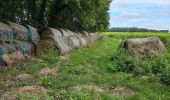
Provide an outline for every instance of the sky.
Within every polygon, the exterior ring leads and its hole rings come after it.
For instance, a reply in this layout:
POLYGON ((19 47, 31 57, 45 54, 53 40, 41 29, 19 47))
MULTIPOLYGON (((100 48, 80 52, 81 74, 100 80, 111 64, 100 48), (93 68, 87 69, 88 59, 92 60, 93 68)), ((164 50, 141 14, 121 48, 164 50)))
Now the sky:
POLYGON ((135 27, 146 28, 162 30, 170 30, 170 0, 113 0, 110 7, 110 18, 111 16, 110 23, 110 27, 135 27))

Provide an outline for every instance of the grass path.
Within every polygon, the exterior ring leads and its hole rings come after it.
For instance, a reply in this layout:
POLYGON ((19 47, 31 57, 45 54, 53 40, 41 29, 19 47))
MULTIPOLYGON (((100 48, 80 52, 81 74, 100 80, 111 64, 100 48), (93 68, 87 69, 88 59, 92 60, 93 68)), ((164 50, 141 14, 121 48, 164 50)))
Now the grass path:
MULTIPOLYGON (((31 86, 33 85, 45 87, 48 91, 48 94, 42 99, 48 100, 63 99, 67 99, 74 100, 72 99, 83 100, 119 100, 123 99, 128 100, 170 100, 170 87, 161 84, 155 79, 146 80, 146 79, 139 77, 135 77, 130 74, 122 73, 113 73, 108 70, 108 66, 112 64, 111 58, 114 53, 116 53, 118 46, 121 41, 117 39, 107 37, 102 40, 96 43, 89 48, 84 48, 80 50, 73 51, 68 55, 66 60, 62 60, 53 53, 47 55, 43 55, 37 59, 33 59, 30 63, 24 66, 8 69, 0 72, 0 93, 2 93, 9 90, 9 89, 22 87, 25 86, 31 86), (48 75, 43 77, 39 75, 40 70, 44 68, 44 67, 55 68, 59 70, 56 75, 48 75), (33 79, 24 81, 17 81, 13 79, 20 73, 26 73, 34 77, 33 79), (13 83, 11 86, 7 87, 2 83, 10 78, 13 83)), ((29 95, 25 95, 20 97, 23 100, 28 100, 25 98, 29 95)), ((38 100, 34 98, 42 98, 37 96, 31 96, 36 100, 38 100)))

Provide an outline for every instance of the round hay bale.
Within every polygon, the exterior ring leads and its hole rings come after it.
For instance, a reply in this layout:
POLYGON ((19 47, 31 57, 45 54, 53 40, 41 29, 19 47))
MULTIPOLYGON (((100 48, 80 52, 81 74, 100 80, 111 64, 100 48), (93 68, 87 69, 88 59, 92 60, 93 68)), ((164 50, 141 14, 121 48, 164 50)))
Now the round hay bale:
POLYGON ((60 28, 57 29, 62 33, 63 36, 72 36, 72 34, 71 34, 65 30, 60 28))
POLYGON ((135 53, 146 56, 153 54, 157 54, 163 52, 165 48, 163 43, 159 38, 155 38, 152 37, 148 38, 142 38, 130 39, 126 40, 124 44, 124 48, 129 52, 127 53, 133 54, 137 54, 135 53))
POLYGON ((54 52, 54 51, 58 53, 59 55, 59 51, 55 44, 54 40, 53 39, 49 39, 47 40, 41 40, 38 45, 37 47, 37 51, 38 55, 40 55, 44 54, 48 52, 54 52))
POLYGON ((75 33, 67 29, 63 28, 63 30, 67 31, 70 36, 74 36, 75 34, 75 33))
POLYGON ((18 50, 22 52, 25 58, 29 58, 33 55, 35 51, 35 47, 34 46, 31 42, 27 41, 26 42, 24 41, 15 41, 16 45, 16 46, 18 49, 18 50))
POLYGON ((1 44, 0 47, 0 55, 11 53, 16 51, 17 50, 15 46, 11 44, 1 44))
POLYGON ((72 43, 73 49, 77 49, 81 47, 81 44, 78 38, 78 37, 75 36, 71 36, 69 37, 72 43))
POLYGON ((86 39, 82 37, 80 37, 80 38, 82 42, 82 47, 86 47, 87 45, 88 44, 86 39))
POLYGON ((55 43, 57 48, 59 49, 60 55, 63 55, 68 53, 73 49, 72 44, 72 40, 71 42, 70 38, 65 36, 66 37, 54 37, 55 43))
POLYGON ((23 54, 19 51, 16 51, 8 54, 4 54, 2 57, 3 62, 7 64, 8 66, 12 66, 11 65, 20 61, 24 60, 24 58, 23 54))
POLYGON ((18 40, 22 40, 25 41, 29 40, 29 31, 26 27, 12 22, 6 21, 7 22, 3 22, 10 26, 12 30, 14 35, 14 39, 18 40))
POLYGON ((59 37, 63 36, 61 32, 59 30, 52 28, 47 27, 43 28, 43 30, 41 33, 40 31, 41 39, 48 39, 54 36, 56 37, 60 36, 59 37))
POLYGON ((6 54, 7 54, 17 51, 16 47, 14 45, 10 44, 1 44, 0 47, 0 66, 4 66, 3 65, 5 66, 5 64, 3 60, 3 55, 6 54))
POLYGON ((12 30, 9 26, 4 23, 0 22, 0 42, 5 43, 5 42, 9 42, 12 43, 13 41, 13 34, 12 30))
POLYGON ((91 35, 88 33, 89 32, 84 31, 81 32, 82 35, 87 37, 91 35))
POLYGON ((37 45, 40 40, 40 37, 37 31, 37 29, 29 25, 24 25, 28 28, 29 32, 29 40, 36 45, 37 45))

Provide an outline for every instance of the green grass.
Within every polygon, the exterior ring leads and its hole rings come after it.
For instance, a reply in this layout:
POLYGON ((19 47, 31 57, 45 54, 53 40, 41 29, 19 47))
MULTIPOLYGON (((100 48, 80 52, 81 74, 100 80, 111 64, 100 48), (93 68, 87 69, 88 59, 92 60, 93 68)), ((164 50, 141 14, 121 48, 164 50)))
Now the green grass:
MULTIPOLYGON (((42 56, 38 58, 43 60, 44 62, 31 61, 31 62, 24 66, 17 67, 13 68, 8 68, 5 70, 0 72, 0 93, 1 93, 10 89, 27 85, 35 85, 42 86, 49 90, 48 94, 44 98, 42 99, 48 100, 62 99, 77 100, 123 100, 121 99, 130 100, 170 100, 170 86, 163 84, 153 76, 151 75, 149 80, 145 80, 140 77, 136 77, 129 73, 117 72, 114 73, 108 70, 108 66, 113 64, 112 59, 113 55, 117 53, 118 47, 124 37, 129 38, 131 33, 121 33, 121 37, 119 33, 103 33, 107 36, 103 40, 99 41, 94 44, 89 48, 85 48, 78 50, 72 51, 69 55, 69 60, 62 60, 57 57, 55 53, 50 53, 42 56), (22 82, 18 85, 14 85, 13 87, 4 87, 3 81, 9 78, 14 77, 18 74, 23 72, 30 74, 34 77, 35 82, 22 82), (42 78, 38 74, 41 69, 45 67, 55 67, 59 65, 59 72, 57 76, 49 76, 42 78), (117 87, 123 87, 133 91, 133 94, 129 94, 125 97, 117 96, 113 95, 112 90, 117 87), (76 91, 74 87, 79 86, 87 85, 90 84, 94 84, 95 86, 104 90, 104 92, 99 92, 86 88, 81 89, 80 91, 76 91)), ((132 37, 138 37, 149 36, 145 33, 138 33, 140 34, 135 33, 136 35, 132 37)), ((22 100, 29 100, 25 98, 31 97, 30 95, 22 94, 20 98, 22 100)), ((157 33, 153 35, 157 37, 157 34, 162 37, 168 37, 170 34, 163 34, 157 33)), ((33 94, 32 99, 36 100, 41 98, 33 94)), ((167 58, 170 55, 168 51, 166 52, 167 58)), ((170 60, 169 63, 170 65, 170 60)))

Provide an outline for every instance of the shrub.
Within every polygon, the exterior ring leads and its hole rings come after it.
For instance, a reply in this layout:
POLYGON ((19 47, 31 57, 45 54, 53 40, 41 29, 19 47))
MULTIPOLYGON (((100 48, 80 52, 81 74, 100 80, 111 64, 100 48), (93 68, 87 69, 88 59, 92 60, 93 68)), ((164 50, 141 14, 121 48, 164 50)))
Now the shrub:
POLYGON ((168 66, 168 61, 164 58, 157 57, 153 57, 151 60, 150 58, 151 68, 153 74, 157 74, 162 73, 165 69, 166 71, 167 64, 168 66))
POLYGON ((142 58, 136 55, 135 56, 131 56, 127 54, 127 53, 122 50, 121 50, 115 54, 113 58, 112 57, 113 63, 109 65, 107 66, 109 66, 109 70, 111 70, 113 72, 126 72, 131 73, 131 72, 135 75, 145 75, 150 73, 155 74, 159 74, 163 72, 163 71, 166 70, 167 65, 168 67, 168 62, 166 58, 163 56, 154 56, 146 58, 142 58))
POLYGON ((160 78, 161 82, 163 82, 165 84, 170 85, 170 68, 166 68, 168 69, 166 70, 165 71, 161 73, 161 78, 160 76, 161 80, 160 78))

